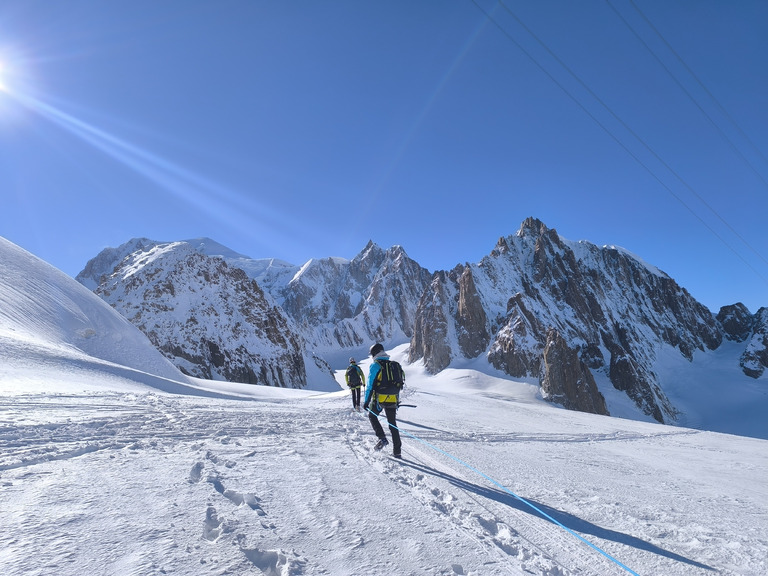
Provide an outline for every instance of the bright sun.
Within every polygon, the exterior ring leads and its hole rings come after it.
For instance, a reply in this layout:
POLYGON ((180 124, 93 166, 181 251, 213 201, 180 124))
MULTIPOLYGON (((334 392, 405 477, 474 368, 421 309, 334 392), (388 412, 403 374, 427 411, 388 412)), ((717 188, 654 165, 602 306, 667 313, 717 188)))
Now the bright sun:
POLYGON ((7 86, 5 82, 5 78, 7 69, 2 61, 0 61, 0 91, 7 91, 7 86))
POLYGON ((8 65, 8 60, 3 60, 0 56, 0 93, 10 94, 12 89, 12 84, 13 76, 15 71, 8 65))

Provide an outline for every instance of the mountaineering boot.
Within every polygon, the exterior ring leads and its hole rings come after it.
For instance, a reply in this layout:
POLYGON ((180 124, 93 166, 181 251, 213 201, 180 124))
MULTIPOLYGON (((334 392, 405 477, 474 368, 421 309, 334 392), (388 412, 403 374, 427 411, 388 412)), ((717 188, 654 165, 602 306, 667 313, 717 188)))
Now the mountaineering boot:
POLYGON ((374 447, 375 450, 380 450, 384 447, 388 445, 388 442, 386 438, 381 438, 374 447))
POLYGON ((399 453, 395 453, 393 454, 394 458, 398 459, 402 459, 402 455, 399 453))

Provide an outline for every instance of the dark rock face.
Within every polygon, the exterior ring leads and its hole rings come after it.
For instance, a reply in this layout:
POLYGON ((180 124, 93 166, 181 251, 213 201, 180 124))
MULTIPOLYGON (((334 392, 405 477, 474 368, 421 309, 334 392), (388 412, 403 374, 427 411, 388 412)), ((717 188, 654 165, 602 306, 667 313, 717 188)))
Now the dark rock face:
POLYGON ((716 320, 722 328, 725 337, 729 340, 737 342, 744 342, 751 334, 755 319, 749 312, 747 308, 741 303, 731 305, 722 307, 716 316, 716 320))
POLYGON ((568 347, 567 343, 557 331, 553 329, 548 333, 542 357, 542 373, 540 381, 543 398, 562 405, 568 409, 604 415, 609 415, 604 398, 598 389, 593 376, 586 364, 580 360, 576 351, 568 347))
POLYGON ((545 327, 539 320, 526 306, 526 300, 521 293, 516 293, 507 304, 507 313, 505 322, 496 333, 488 354, 488 360, 496 368, 514 377, 523 377, 531 375, 536 375, 540 372, 541 360, 540 351, 544 344, 542 336, 546 333, 545 327))
POLYGON ((428 371, 432 373, 438 373, 450 364, 452 357, 452 352, 448 342, 448 333, 449 319, 446 315, 449 301, 453 298, 452 289, 453 284, 448 281, 448 272, 437 272, 434 276, 429 289, 424 291, 417 308, 414 328, 414 332, 409 351, 409 361, 413 362, 417 359, 423 357, 428 371))
POLYGON ((475 357, 487 348, 490 338, 487 328, 487 318, 473 278, 472 269, 466 266, 458 281, 459 292, 458 297, 457 317, 458 341, 460 350, 465 357, 471 358, 475 357))
POLYGON ((747 346, 740 360, 740 364, 745 374, 754 378, 759 378, 768 366, 768 308, 761 308, 754 317, 753 329, 748 341, 747 346))

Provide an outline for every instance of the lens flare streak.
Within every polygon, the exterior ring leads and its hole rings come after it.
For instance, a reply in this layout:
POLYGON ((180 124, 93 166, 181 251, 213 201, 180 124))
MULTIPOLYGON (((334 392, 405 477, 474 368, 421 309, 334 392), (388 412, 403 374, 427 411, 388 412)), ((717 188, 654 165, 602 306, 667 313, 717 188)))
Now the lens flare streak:
POLYGON ((123 164, 179 198, 230 227, 242 227, 242 231, 250 235, 254 232, 253 221, 244 221, 243 214, 251 215, 259 220, 260 233, 265 231, 277 235, 287 234, 287 225, 274 211, 246 196, 230 191, 194 173, 60 110, 36 98, 27 95, 11 94, 24 106, 105 154, 123 164))

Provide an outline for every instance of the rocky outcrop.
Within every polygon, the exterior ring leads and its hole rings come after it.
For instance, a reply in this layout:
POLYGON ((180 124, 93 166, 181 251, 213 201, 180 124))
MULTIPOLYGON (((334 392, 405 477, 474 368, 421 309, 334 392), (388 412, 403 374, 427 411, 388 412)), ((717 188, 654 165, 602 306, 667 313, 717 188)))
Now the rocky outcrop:
POLYGON ((738 303, 722 307, 718 313, 716 319, 726 339, 737 343, 746 342, 745 349, 740 358, 740 366, 745 374, 753 378, 760 378, 768 367, 768 309, 762 308, 753 316, 742 303, 738 303))
POLYGON ((586 364, 580 360, 577 351, 569 347, 563 337, 555 330, 550 330, 547 335, 547 339, 542 356, 542 372, 540 380, 541 391, 544 398, 572 410, 604 415, 609 415, 603 395, 599 392, 593 376, 586 364))
POLYGON ((523 377, 539 374, 541 363, 541 350, 544 345, 545 327, 526 305, 526 299, 523 294, 518 292, 507 302, 507 312, 505 321, 496 333, 493 341, 488 352, 488 360, 496 368, 514 377, 523 377))
POLYGON ((450 309, 449 303, 453 300, 453 284, 448 278, 450 273, 442 272, 436 272, 433 277, 429 289, 425 290, 419 301, 415 316, 414 333, 409 350, 409 360, 412 362, 419 358, 423 358, 427 370, 432 373, 439 372, 448 366, 452 359, 452 351, 449 341, 449 327, 452 323, 448 316, 450 309))
POLYGON ((754 318, 752 333, 749 337, 746 348, 740 359, 740 364, 745 374, 753 378, 760 378, 768 367, 768 308, 760 308, 754 318))
POLYGON ((731 305, 722 307, 715 318, 721 327, 724 335, 728 340, 738 342, 744 342, 751 335, 755 320, 747 308, 741 303, 731 305))
POLYGON ((491 338, 487 328, 487 317, 475 284, 471 267, 466 266, 458 280, 458 298, 456 323, 459 348, 463 356, 470 358, 475 357, 485 350, 491 338))

